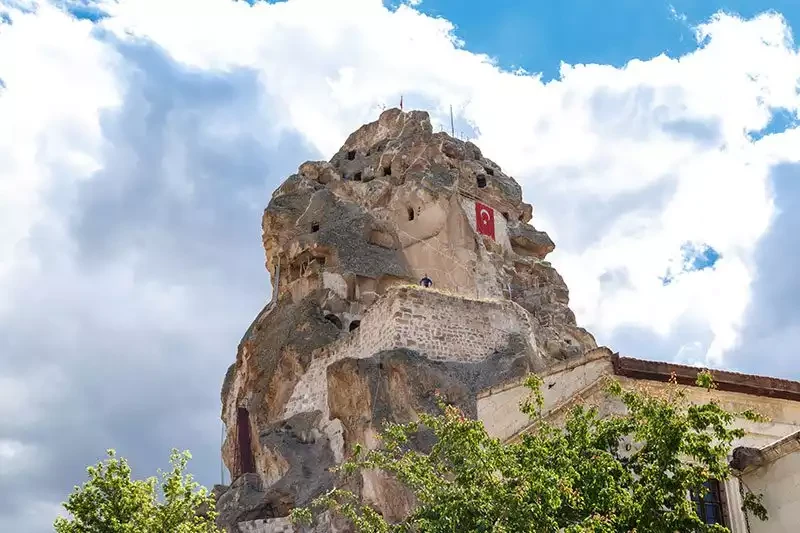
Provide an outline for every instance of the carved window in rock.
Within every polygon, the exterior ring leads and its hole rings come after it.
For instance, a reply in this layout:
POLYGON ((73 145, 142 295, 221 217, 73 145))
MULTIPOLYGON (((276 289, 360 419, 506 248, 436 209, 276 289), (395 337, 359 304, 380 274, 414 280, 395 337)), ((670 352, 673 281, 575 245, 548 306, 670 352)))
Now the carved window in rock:
POLYGON ((312 222, 311 227, 311 231, 314 232, 318 232, 320 228, 320 226, 319 222, 312 222))
POLYGON ((725 527, 727 522, 727 502, 724 487, 719 481, 711 479, 704 484, 705 494, 698 494, 692 493, 691 498, 695 505, 697 513, 704 524, 711 525, 718 524, 725 527))
POLYGON ((237 410, 235 460, 234 461, 234 478, 249 473, 255 473, 255 467, 253 454, 251 444, 251 430, 250 426, 249 413, 246 408, 239 407, 237 410))
POLYGON ((347 152, 347 159, 350 160, 354 160, 356 155, 356 151, 355 150, 351 150, 347 152))
POLYGON ((415 212, 413 208, 412 207, 408 207, 407 210, 408 219, 409 221, 413 221, 415 218, 415 212))
POLYGON ((342 323, 340 319, 336 315, 332 314, 328 314, 324 317, 333 324, 339 329, 342 329, 342 323))
POLYGON ((351 320, 349 327, 349 331, 351 332, 359 328, 360 326, 360 321, 358 320, 353 320, 352 322, 351 320))
POLYGON ((494 176, 494 170, 490 168, 486 167, 484 167, 485 172, 490 176, 494 176))
POLYGON ((392 170, 390 165, 386 165, 388 166, 384 166, 382 170, 383 174, 383 176, 391 176, 392 174, 392 170))
POLYGON ((353 180, 356 181, 362 181, 362 172, 356 172, 353 176, 353 180))
POLYGON ((479 175, 476 180, 478 189, 479 188, 485 188, 487 184, 487 177, 484 175, 479 175))

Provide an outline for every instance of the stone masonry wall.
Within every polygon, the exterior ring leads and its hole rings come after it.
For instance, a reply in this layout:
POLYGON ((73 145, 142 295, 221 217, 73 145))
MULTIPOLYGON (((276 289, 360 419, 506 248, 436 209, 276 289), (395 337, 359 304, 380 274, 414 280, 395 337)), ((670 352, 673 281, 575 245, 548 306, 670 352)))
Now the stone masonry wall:
POLYGON ((320 410, 328 417, 326 371, 328 365, 345 358, 365 358, 392 347, 393 332, 391 327, 392 315, 391 309, 393 303, 391 298, 385 297, 377 301, 362 319, 360 327, 351 333, 312 355, 312 361, 307 370, 295 387, 292 395, 287 403, 284 413, 284 419, 299 413, 320 410))
POLYGON ((295 530, 290 518, 288 517, 280 517, 282 518, 256 520, 244 522, 239 522, 237 525, 241 533, 293 533, 295 530))
POLYGON ((326 371, 328 365, 346 358, 367 358, 381 351, 397 348, 410 348, 435 361, 481 362, 508 345, 509 335, 520 334, 535 346, 533 331, 526 312, 512 301, 475 300, 414 287, 392 288, 372 306, 362 318, 360 327, 349 335, 312 355, 312 363, 296 386, 283 414, 285 419, 298 413, 319 410, 328 417, 326 371))
POLYGON ((514 334, 533 335, 525 312, 513 302, 469 299, 445 294, 434 291, 412 290, 394 300, 392 308, 394 335, 394 347, 404 347, 416 350, 430 359, 440 361, 480 362, 507 346, 509 335, 514 334))

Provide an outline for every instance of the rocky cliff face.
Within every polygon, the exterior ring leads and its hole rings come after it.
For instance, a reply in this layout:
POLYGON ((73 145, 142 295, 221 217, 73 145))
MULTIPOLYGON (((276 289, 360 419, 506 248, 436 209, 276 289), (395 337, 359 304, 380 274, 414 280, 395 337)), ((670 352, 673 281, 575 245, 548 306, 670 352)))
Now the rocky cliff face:
MULTIPOLYGON (((580 355, 597 346, 591 335, 576 325, 563 279, 544 259, 555 247, 548 235, 531 227, 532 207, 522 201, 520 185, 474 145, 433 131, 427 113, 392 109, 353 133, 329 162, 306 162, 276 190, 263 216, 263 243, 274 296, 243 337, 235 361, 226 375, 222 392, 222 417, 228 431, 222 453, 234 481, 231 487, 218 487, 220 522, 231 531, 292 531, 285 518, 293 507, 304 505, 334 482, 328 469, 343 459, 357 442, 372 447, 383 421, 412 421, 420 410, 431 410, 436 389, 476 417, 476 396, 481 390, 503 381, 545 368, 554 361, 580 355), (434 282, 433 290, 414 287, 425 274, 434 282)), ((362 479, 358 491, 389 517, 400 517, 412 504, 391 481, 377 476, 362 479)), ((319 530, 332 531, 345 526, 328 523, 319 530)))

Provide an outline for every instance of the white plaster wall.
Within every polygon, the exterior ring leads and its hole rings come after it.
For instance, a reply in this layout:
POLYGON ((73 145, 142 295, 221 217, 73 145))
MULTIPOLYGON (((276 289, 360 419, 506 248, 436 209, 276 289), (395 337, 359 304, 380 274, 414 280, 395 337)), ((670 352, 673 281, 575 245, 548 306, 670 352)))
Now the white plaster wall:
MULTIPOLYGON (((586 404, 598 407, 602 415, 621 412, 624 407, 618 400, 608 397, 600 385, 602 376, 613 376, 613 371, 610 360, 605 349, 600 348, 581 359, 555 366, 543 374, 544 415, 550 414, 551 421, 558 423, 564 413, 558 410, 578 395, 586 404)), ((800 402, 719 390, 709 391, 703 388, 687 386, 685 390, 689 402, 697 404, 715 400, 726 410, 737 413, 752 408, 768 418, 767 422, 757 423, 738 418, 733 425, 745 429, 745 436, 732 444, 735 446, 763 447, 800 429, 800 402)), ((528 417, 519 411, 519 404, 528 394, 528 389, 520 382, 485 390, 478 398, 478 418, 482 420, 490 434, 502 438, 509 438, 525 428, 529 422, 528 417)), ((671 386, 667 383, 614 376, 626 388, 635 388, 654 394, 662 394, 671 386)))
MULTIPOLYGON (((749 409, 753 409, 768 418, 768 422, 760 423, 751 422, 741 419, 737 419, 734 425, 745 430, 746 434, 743 438, 734 442, 733 446, 763 447, 775 441, 800 429, 800 402, 776 398, 752 395, 743 393, 717 390, 709 391, 702 387, 684 387, 689 402, 696 404, 704 403, 715 400, 725 409, 731 412, 739 412, 749 409)), ((665 383, 627 378, 617 377, 624 387, 636 387, 654 393, 664 392, 669 388, 669 384, 665 383)))
MULTIPOLYGON (((492 206, 490 202, 481 202, 494 210, 495 234, 495 241, 499 244, 506 250, 511 250, 511 245, 508 233, 508 224, 501 211, 492 206)), ((476 201, 461 195, 460 202, 473 231, 477 232, 476 219, 476 201)))
MULTIPOLYGON (((595 385, 602 377, 613 372, 610 360, 604 357, 593 357, 589 354, 587 362, 580 364, 562 364, 541 375, 544 381, 542 391, 544 403, 542 411, 544 415, 559 407, 579 394, 595 385)), ((484 392, 479 398, 477 408, 479 419, 483 421, 489 434, 502 439, 508 439, 527 427, 530 423, 529 417, 521 412, 519 406, 529 395, 529 390, 521 381, 505 387, 497 387, 484 392)))
POLYGON ((749 516, 750 533, 797 533, 800 529, 800 452, 794 451, 743 476, 743 481, 752 492, 764 494, 763 503, 767 510, 769 519, 764 522, 753 516, 749 516))

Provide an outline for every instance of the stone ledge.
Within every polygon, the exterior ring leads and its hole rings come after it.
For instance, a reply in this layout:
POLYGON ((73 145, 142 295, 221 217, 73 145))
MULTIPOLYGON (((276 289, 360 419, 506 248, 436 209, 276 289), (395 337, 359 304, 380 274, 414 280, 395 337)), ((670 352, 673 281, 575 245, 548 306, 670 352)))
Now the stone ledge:
POLYGON ((760 449, 745 447, 739 447, 733 450, 733 460, 730 465, 741 474, 747 474, 763 466, 776 461, 789 454, 800 452, 800 430, 786 436, 760 449))
MULTIPOLYGON (((545 378, 551 375, 574 369, 595 360, 606 358, 610 361, 613 355, 609 348, 602 346, 587 352, 581 357, 557 363, 537 374, 540 378, 545 378)), ((478 399, 486 398, 495 394, 521 386, 523 386, 527 376, 521 378, 517 378, 497 385, 481 391, 478 395, 478 399)))
POLYGON ((695 386, 698 373, 706 369, 711 373, 718 390, 741 393, 758 396, 800 401, 800 382, 777 378, 746 374, 723 370, 702 368, 672 363, 653 361, 624 357, 614 354, 612 361, 615 375, 653 381, 668 382, 674 374, 678 383, 686 385, 695 386))

